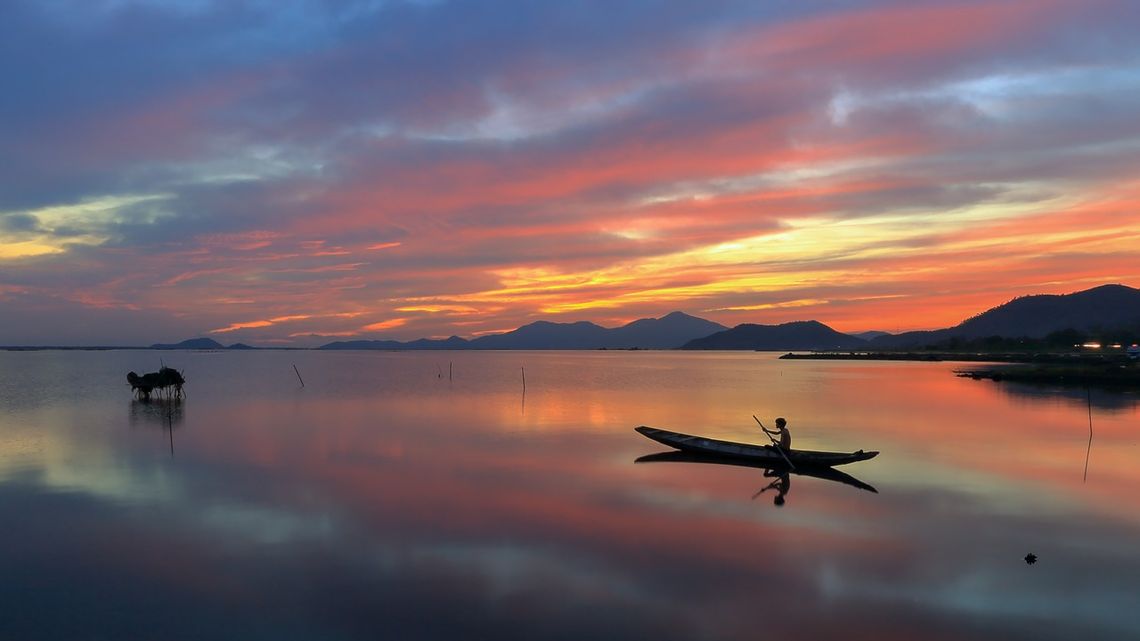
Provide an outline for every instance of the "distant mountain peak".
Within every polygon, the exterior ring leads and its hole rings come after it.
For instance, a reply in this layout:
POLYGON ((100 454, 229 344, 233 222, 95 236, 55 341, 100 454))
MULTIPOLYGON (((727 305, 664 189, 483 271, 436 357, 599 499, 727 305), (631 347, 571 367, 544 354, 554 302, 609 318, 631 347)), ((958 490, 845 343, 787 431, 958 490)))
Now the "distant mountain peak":
POLYGON ((225 349, 224 345, 210 338, 202 337, 189 339, 175 344, 155 344, 151 345, 151 349, 225 349))
POLYGON ((1115 283, 1111 283, 1094 287, 1086 290, 1080 291, 1066 295, 1083 294, 1088 294, 1096 292, 1131 292, 1140 291, 1136 289, 1123 284, 1115 283))
POLYGON ((1121 284, 1108 284, 1066 294, 1037 294, 1018 297, 975 315, 950 328, 921 332, 908 332, 898 335, 881 337, 874 340, 874 346, 888 348, 919 347, 950 339, 973 339, 995 336, 1009 338, 1042 338, 1054 332, 1065 330, 1085 331, 1121 328, 1140 324, 1140 290, 1121 284))
POLYGON ((862 339, 839 332, 816 320, 790 322, 777 325, 763 325, 747 323, 701 338, 693 340, 684 345, 683 349, 704 350, 807 350, 852 349, 865 346, 867 342, 862 339))

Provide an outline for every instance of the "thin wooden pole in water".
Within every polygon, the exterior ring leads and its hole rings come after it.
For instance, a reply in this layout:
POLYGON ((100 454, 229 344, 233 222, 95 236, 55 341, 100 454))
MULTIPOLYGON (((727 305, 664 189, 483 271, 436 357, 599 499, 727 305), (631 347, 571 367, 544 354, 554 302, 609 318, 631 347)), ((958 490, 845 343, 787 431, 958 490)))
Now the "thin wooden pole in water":
POLYGON ((173 428, 173 406, 168 406, 166 410, 167 425, 168 429, 170 448, 170 452, 171 458, 174 458, 173 428))
POLYGON ((520 368, 522 373, 522 384, 523 392, 525 395, 526 387, 525 372, 525 368, 524 366, 520 368))
POLYGON ((293 367, 302 387, 306 387, 303 380, 296 365, 294 362, 293 367))
POLYGON ((451 382, 453 377, 453 362, 449 361, 449 382, 451 382))
POLYGON ((1091 446, 1093 435, 1091 404, 1091 389, 1086 386, 1088 412, 1089 432, 1089 437, 1088 446, 1086 452, 1086 458, 1084 470, 1083 482, 1087 482, 1087 475, 1090 453, 1091 455, 1091 446))

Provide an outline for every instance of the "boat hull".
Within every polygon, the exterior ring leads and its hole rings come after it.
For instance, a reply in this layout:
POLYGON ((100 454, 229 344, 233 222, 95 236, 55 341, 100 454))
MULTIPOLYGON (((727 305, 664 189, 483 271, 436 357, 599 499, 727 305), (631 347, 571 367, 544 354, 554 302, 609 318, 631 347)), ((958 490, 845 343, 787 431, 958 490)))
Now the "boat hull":
POLYGON ((785 455, 793 466, 803 466, 831 467, 870 459, 878 455, 878 451, 832 452, 793 449, 783 453, 772 446, 759 445, 720 440, 680 433, 647 426, 640 426, 634 429, 648 438, 681 451, 758 461, 785 462, 785 455))

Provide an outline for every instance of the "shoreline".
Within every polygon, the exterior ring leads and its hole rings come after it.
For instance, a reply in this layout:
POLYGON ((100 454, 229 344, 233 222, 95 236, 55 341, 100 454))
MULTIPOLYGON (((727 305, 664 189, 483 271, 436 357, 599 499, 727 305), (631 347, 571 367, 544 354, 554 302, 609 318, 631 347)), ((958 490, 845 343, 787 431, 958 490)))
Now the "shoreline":
POLYGON ((778 358, 790 360, 868 360, 937 362, 948 361, 971 362, 1014 363, 1028 364, 1041 363, 1098 365, 1109 364, 1125 364, 1138 362, 1124 354, 1109 353, 1039 352, 1030 353, 1006 352, 973 352, 923 351, 890 352, 869 351, 836 351, 832 352, 808 352, 802 353, 788 352, 778 358))
POLYGON ((955 376, 977 380, 1083 387, 1093 386, 1140 390, 1140 362, 1124 354, 1114 353, 1001 353, 913 352, 814 352, 801 354, 787 353, 779 358, 793 360, 856 360, 983 363, 995 365, 954 369, 955 376))
POLYGON ((955 376, 977 380, 990 380, 996 382, 1007 382, 1087 387, 1092 386, 1132 389, 1140 389, 1140 365, 1130 364, 1101 363, 1093 365, 1087 364, 1006 364, 995 367, 955 370, 955 376))

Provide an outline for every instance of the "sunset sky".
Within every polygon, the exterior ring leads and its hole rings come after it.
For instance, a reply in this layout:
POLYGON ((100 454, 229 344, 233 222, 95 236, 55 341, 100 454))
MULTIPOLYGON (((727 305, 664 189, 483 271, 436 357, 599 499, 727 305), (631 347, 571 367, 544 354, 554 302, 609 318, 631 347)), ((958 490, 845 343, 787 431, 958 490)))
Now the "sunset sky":
POLYGON ((405 0, 5 0, 0 15, 0 345, 135 345, 205 336, 227 343, 306 346, 346 338, 476 337, 540 319, 615 324, 680 310, 728 325, 816 319, 844 332, 944 327, 1021 294, 1071 292, 1106 283, 1140 283, 1140 3, 1099 1, 759 2, 752 0, 558 2, 405 0))

